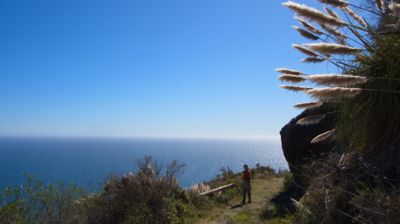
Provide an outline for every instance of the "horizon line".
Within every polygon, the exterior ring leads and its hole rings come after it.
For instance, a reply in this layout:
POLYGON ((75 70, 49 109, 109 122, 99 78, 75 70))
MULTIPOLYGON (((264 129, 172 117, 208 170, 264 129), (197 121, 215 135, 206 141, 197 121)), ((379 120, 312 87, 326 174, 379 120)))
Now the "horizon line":
POLYGON ((109 135, 111 136, 95 135, 80 135, 82 136, 74 135, 1 135, 0 133, 0 138, 100 138, 131 139, 279 139, 281 135, 175 135, 145 136, 129 136, 125 135, 117 136, 109 135))

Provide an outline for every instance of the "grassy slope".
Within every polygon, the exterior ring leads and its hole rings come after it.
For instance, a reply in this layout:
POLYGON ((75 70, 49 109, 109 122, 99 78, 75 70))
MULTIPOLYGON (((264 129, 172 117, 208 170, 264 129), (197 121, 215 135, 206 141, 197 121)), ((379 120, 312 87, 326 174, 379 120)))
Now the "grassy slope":
POLYGON ((252 203, 244 205, 245 206, 234 208, 229 207, 231 206, 238 205, 241 201, 241 195, 238 195, 228 203, 230 206, 223 208, 221 207, 215 208, 209 211, 206 216, 199 220, 198 223, 202 224, 211 223, 264 223, 259 217, 262 210, 269 202, 272 197, 281 191, 283 185, 284 179, 281 175, 277 177, 259 178, 254 179, 252 183, 253 190, 252 193, 252 203))

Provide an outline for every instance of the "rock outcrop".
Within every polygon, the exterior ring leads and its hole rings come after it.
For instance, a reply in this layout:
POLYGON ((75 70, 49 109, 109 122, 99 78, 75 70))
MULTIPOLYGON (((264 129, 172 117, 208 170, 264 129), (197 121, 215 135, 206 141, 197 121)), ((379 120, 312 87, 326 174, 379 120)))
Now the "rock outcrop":
POLYGON ((305 173, 305 167, 314 160, 322 157, 327 152, 331 150, 335 145, 335 141, 327 142, 323 142, 315 144, 311 144, 310 141, 319 134, 334 128, 337 116, 333 113, 327 114, 326 118, 317 124, 303 126, 296 124, 298 120, 306 116, 321 114, 331 111, 328 107, 324 106, 318 107, 320 108, 307 109, 283 127, 280 132, 283 151, 286 159, 289 165, 289 168, 293 175, 296 182, 302 186, 307 186, 308 182, 305 173))

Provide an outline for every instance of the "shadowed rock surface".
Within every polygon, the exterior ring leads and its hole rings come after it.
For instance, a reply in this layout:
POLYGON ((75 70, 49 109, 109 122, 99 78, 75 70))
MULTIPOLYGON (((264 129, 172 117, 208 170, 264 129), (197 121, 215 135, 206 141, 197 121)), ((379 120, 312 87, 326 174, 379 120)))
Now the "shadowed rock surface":
POLYGON ((316 136, 326 131, 333 129, 334 127, 337 115, 334 113, 327 114, 326 118, 317 124, 309 125, 299 125, 295 123, 300 119, 307 116, 321 114, 331 111, 331 109, 326 106, 322 106, 318 108, 306 109, 300 114, 283 127, 280 132, 283 151, 286 159, 289 165, 289 170, 293 173, 295 181, 302 186, 307 186, 307 181, 302 174, 304 170, 304 166, 316 159, 321 158, 326 152, 331 150, 336 143, 334 141, 328 142, 323 142, 315 144, 311 144, 310 141, 316 136))

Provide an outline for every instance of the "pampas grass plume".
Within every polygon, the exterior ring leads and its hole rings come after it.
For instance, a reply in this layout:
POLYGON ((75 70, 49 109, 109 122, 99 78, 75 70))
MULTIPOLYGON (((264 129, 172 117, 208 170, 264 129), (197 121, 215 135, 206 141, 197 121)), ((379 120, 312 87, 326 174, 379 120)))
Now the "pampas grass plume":
POLYGON ((316 75, 311 75, 307 76, 307 79, 315 83, 323 85, 329 85, 344 86, 348 86, 366 83, 368 80, 366 77, 349 75, 331 74, 314 74, 316 75))
POLYGON ((315 51, 319 52, 323 54, 353 54, 358 53, 361 49, 351 47, 346 45, 332 43, 322 42, 321 43, 317 43, 303 44, 303 46, 307 47, 312 50, 315 51))
POLYGON ((310 125, 319 123, 321 121, 326 118, 326 115, 324 114, 317 114, 319 115, 315 115, 307 116, 298 120, 296 123, 296 124, 301 125, 310 125))
POLYGON ((349 4, 345 1, 341 0, 316 0, 322 3, 331 5, 337 7, 344 7, 348 5, 349 4))
POLYGON ((339 43, 344 43, 344 41, 347 37, 341 32, 336 28, 334 27, 328 26, 330 25, 321 24, 321 27, 329 33, 335 36, 339 43))
POLYGON ((343 10, 345 12, 355 19, 358 23, 365 27, 368 27, 368 25, 366 21, 359 15, 354 12, 351 8, 347 6, 348 7, 344 7, 343 10))
POLYGON ((297 26, 291 26, 300 33, 300 35, 308 39, 313 40, 318 40, 319 38, 319 37, 308 31, 297 26))
POLYGON ((296 200, 292 198, 289 199, 292 201, 296 208, 300 209, 298 210, 302 210, 306 211, 310 216, 312 214, 306 207, 296 200))
POLYGON ((302 109, 308 109, 320 107, 323 103, 324 102, 308 102, 306 103, 302 103, 294 105, 295 108, 302 109))
POLYGON ((294 11, 300 16, 316 22, 320 24, 328 24, 336 26, 342 26, 347 24, 342 20, 336 18, 324 13, 321 11, 303 4, 301 4, 291 1, 289 1, 282 4, 283 5, 289 8, 294 11))
POLYGON ((303 77, 298 75, 293 75, 285 74, 278 77, 278 79, 282 81, 292 82, 293 83, 297 83, 305 81, 305 77, 304 79, 303 77))
POLYGON ((301 91, 308 91, 314 89, 310 87, 299 86, 283 85, 280 86, 280 87, 285 89, 288 90, 296 92, 301 91))
POLYGON ((384 10, 384 1, 382 0, 375 0, 377 6, 382 13, 384 10))
POLYGON ((338 87, 334 87, 332 88, 315 88, 308 90, 305 91, 306 93, 315 98, 317 98, 323 100, 328 100, 333 98, 342 97, 354 97, 362 92, 362 89, 358 88, 350 88, 338 87))
POLYGON ((314 26, 302 19, 298 17, 295 17, 296 20, 301 24, 308 30, 311 32, 312 32, 319 35, 323 34, 323 32, 318 29, 314 26))
POLYGON ((325 7, 324 6, 325 11, 330 15, 333 17, 338 18, 336 19, 341 19, 339 15, 334 11, 329 8, 325 7))
POLYGON ((319 55, 311 50, 303 46, 296 44, 292 44, 292 47, 301 52, 304 54, 305 54, 312 57, 318 57, 319 55))
POLYGON ((359 53, 355 55, 355 59, 358 61, 365 61, 369 60, 369 57, 360 53, 359 53))
POLYGON ((286 68, 278 68, 274 70, 283 74, 296 75, 300 75, 303 73, 300 71, 286 68))
POLYGON ((327 59, 316 57, 309 57, 302 59, 302 62, 307 63, 320 63, 325 61, 327 59))
POLYGON ((396 14, 400 12, 400 3, 398 3, 392 0, 388 7, 389 7, 389 9, 396 13, 396 14))
POLYGON ((335 138, 335 131, 337 130, 333 129, 331 130, 330 130, 326 132, 320 134, 313 138, 311 141, 312 144, 318 143, 329 140, 331 141, 332 140, 335 138))

